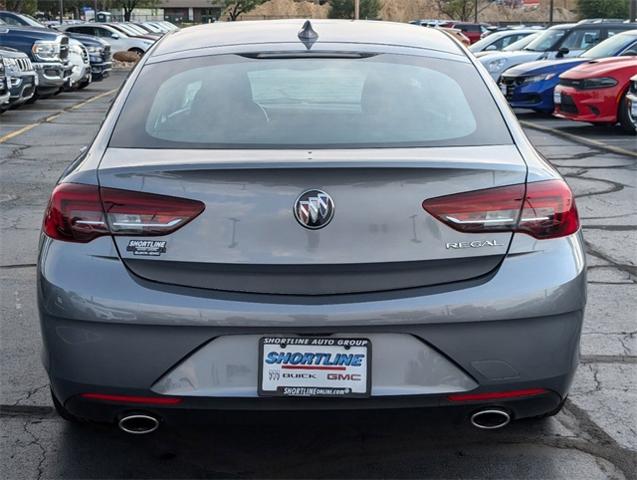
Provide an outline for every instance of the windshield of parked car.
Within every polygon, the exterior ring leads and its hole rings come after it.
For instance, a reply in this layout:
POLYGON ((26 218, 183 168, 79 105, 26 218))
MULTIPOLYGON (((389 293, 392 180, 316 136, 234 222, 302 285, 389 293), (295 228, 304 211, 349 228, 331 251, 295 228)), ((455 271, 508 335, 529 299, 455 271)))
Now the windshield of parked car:
MULTIPOLYGON (((584 58, 602 58, 614 56, 623 51, 632 45, 637 43, 637 34, 618 34, 620 35, 615 35, 607 39, 583 53, 580 56, 584 58)), ((637 55, 637 44, 634 49, 627 52, 628 54, 637 55)))
POLYGON ((126 101, 111 140, 111 146, 136 148, 338 148, 508 144, 511 138, 493 98, 471 63, 413 56, 380 54, 361 58, 248 58, 237 55, 223 55, 180 60, 147 65, 141 72, 126 101))
POLYGON ((556 44, 568 31, 564 29, 550 29, 545 31, 538 37, 528 44, 524 49, 530 51, 542 52, 551 50, 556 44))
POLYGON ((539 37, 541 33, 539 32, 537 33, 533 33, 524 37, 509 45, 503 48, 502 51, 517 51, 522 50, 534 40, 539 37))

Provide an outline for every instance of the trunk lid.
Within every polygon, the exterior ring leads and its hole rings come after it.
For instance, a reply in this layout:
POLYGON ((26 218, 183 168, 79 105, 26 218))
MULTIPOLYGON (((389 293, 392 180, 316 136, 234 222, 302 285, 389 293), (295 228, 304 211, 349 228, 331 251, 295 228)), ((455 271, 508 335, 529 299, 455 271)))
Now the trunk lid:
POLYGON ((114 240, 123 262, 136 275, 156 282, 215 290, 272 294, 313 295, 360 293, 419 287, 465 280, 486 274, 498 267, 508 248, 512 233, 467 234, 454 230, 437 220, 422 208, 422 201, 431 197, 525 182, 526 165, 514 145, 499 146, 435 148, 323 150, 311 152, 303 150, 208 150, 108 149, 100 165, 99 178, 101 186, 193 199, 205 203, 205 210, 197 218, 171 234, 157 237, 115 236, 114 240), (302 193, 313 188, 331 195, 334 205, 333 219, 324 228, 313 230, 303 227, 295 217, 294 203, 302 193), (164 250, 155 256, 141 255, 129 246, 132 240, 165 240, 164 250))

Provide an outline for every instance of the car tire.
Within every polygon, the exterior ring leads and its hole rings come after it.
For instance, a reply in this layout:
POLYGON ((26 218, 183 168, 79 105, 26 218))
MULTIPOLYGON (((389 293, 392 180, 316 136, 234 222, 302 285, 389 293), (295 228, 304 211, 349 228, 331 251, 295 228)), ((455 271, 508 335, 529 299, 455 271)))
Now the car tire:
POLYGON ((78 417, 77 417, 68 411, 57 398, 51 389, 50 391, 53 404, 55 409, 59 416, 68 422, 78 424, 84 422, 78 417))
POLYGON ((80 90, 81 90, 85 88, 91 83, 89 80, 86 80, 78 84, 77 89, 80 90))
POLYGON ((624 95, 619 105, 618 118, 620 124, 623 130, 626 132, 634 135, 637 134, 637 118, 633 118, 629 110, 629 104, 627 94, 624 95))

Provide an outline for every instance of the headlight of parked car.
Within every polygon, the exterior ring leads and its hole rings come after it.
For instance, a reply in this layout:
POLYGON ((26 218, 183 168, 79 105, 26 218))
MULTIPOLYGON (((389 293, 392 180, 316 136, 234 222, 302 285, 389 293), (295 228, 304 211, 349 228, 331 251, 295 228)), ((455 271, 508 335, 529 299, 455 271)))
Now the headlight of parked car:
POLYGON ((494 60, 488 63, 487 66, 488 71, 492 73, 500 71, 504 67, 506 63, 506 59, 497 59, 499 60, 494 60))
POLYGON ((36 41, 32 48, 32 51, 36 58, 46 61, 55 60, 59 59, 60 47, 58 43, 51 41, 36 41))
POLYGON ((531 76, 525 78, 524 83, 533 83, 548 80, 554 77, 555 77, 555 73, 545 73, 547 74, 543 74, 531 76))
POLYGON ((609 88, 617 85, 618 81, 611 77, 601 77, 597 78, 586 79, 581 82, 578 89, 585 89, 583 90, 592 89, 609 88))

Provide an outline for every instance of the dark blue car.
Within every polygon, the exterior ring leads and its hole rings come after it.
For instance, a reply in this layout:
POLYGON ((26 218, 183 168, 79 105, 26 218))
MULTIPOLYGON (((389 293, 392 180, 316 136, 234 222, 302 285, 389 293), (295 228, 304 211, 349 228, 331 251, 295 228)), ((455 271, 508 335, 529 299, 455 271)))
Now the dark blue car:
POLYGON ((554 108, 553 95, 554 88, 559 84, 559 75, 580 64, 601 58, 625 55, 637 55, 637 30, 624 31, 611 37, 585 52, 580 57, 561 59, 537 61, 526 63, 512 68, 504 72, 499 81, 500 88, 513 108, 526 108, 544 112, 552 112, 554 108))

